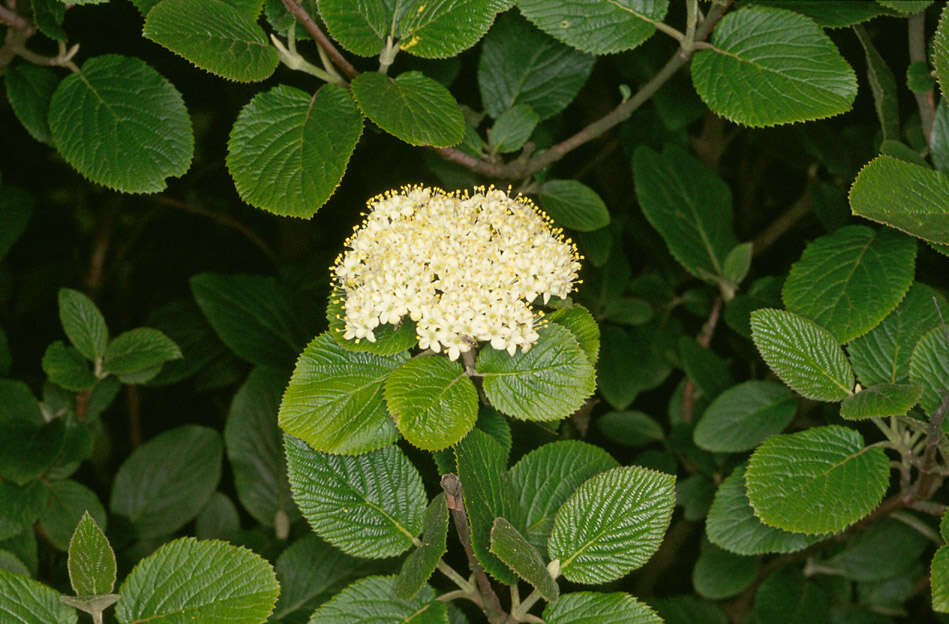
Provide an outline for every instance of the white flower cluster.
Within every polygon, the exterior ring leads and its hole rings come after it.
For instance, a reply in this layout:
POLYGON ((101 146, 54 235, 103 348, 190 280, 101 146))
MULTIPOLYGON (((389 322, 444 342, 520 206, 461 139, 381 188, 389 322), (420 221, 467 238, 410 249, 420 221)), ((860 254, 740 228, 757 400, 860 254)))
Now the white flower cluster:
POLYGON ((444 349, 453 360, 480 341, 489 341, 495 349, 506 349, 512 356, 518 347, 527 350, 538 338, 531 303, 540 295, 546 303, 550 296, 565 297, 571 290, 581 264, 575 247, 529 200, 494 189, 477 189, 473 195, 449 194, 439 189, 408 187, 369 200, 370 213, 346 243, 348 250, 338 257, 333 269, 339 286, 345 291, 345 337, 375 341, 374 329, 384 323, 396 324, 407 314, 415 322, 420 347, 438 352, 444 349))

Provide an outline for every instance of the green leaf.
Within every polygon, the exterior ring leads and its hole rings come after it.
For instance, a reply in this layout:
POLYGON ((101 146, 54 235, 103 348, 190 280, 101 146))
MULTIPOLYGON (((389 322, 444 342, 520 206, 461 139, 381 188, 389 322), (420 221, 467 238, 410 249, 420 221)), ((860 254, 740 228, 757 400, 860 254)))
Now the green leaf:
POLYGON ((33 481, 25 485, 20 486, 8 480, 0 480, 0 539, 6 539, 25 531, 33 531, 32 526, 45 508, 50 496, 48 486, 41 481, 33 481))
POLYGON ((818 23, 822 28, 841 28, 864 22, 885 13, 884 8, 872 0, 754 0, 755 4, 782 8, 806 15, 818 23))
POLYGON ((923 386, 908 384, 879 384, 864 389, 845 399, 841 405, 841 417, 848 420, 860 420, 902 415, 906 414, 919 400, 923 392, 923 386))
POLYGON ((712 400, 735 383, 730 372, 728 363, 723 360, 710 349, 699 344, 697 340, 687 336, 682 336, 679 340, 679 350, 682 367, 688 377, 708 400, 712 400))
POLYGON ((161 332, 155 329, 143 327, 131 330, 120 335, 110 341, 104 355, 103 362, 103 370, 120 376, 132 374, 157 367, 169 360, 178 359, 182 357, 181 351, 175 343, 161 332))
POLYGON ((422 589, 435 570, 438 562, 447 550, 448 512, 444 493, 439 493, 431 502, 425 512, 424 526, 420 544, 404 561, 393 588, 395 596, 402 599, 410 599, 422 589))
POLYGON ((655 325, 643 325, 624 329, 614 325, 606 324, 603 329, 602 351, 598 368, 598 384, 601 395, 616 409, 624 409, 635 399, 639 392, 658 386, 668 375, 671 369, 666 359, 659 351, 658 336, 655 325))
POLYGON ((949 546, 943 546, 938 549, 933 557, 930 568, 930 578, 932 607, 935 612, 944 613, 949 613, 949 546))
POLYGON ((240 520, 237 508, 228 496, 219 492, 215 492, 195 520, 194 535, 201 539, 227 539, 240 529, 240 520))
POLYGON ((752 339, 765 361, 778 377, 795 391, 807 398, 823 401, 840 401, 851 395, 854 384, 854 374, 843 350, 830 332, 809 320, 786 311, 765 308, 751 312, 752 339))
POLYGON ((595 365, 598 359, 600 346, 600 332, 599 327, 589 310, 581 305, 575 304, 571 306, 558 309, 546 316, 547 320, 567 328, 571 332, 590 362, 595 365))
POLYGON ((949 100, 944 95, 939 101, 937 106, 930 139, 930 150, 933 164, 936 169, 944 173, 949 172, 949 100))
POLYGON ((938 312, 940 307, 945 315, 949 315, 949 303, 936 291, 926 285, 915 283, 898 307, 892 312, 874 329, 847 345, 848 354, 859 379, 863 385, 868 386, 886 383, 904 383, 908 380, 912 346, 916 345, 925 332, 939 324, 938 312))
POLYGON ((278 514, 283 513, 291 520, 298 514, 292 502, 283 453, 281 434, 276 422, 281 397, 288 378, 284 372, 265 368, 258 368, 253 370, 235 395, 231 404, 224 433, 227 454, 233 473, 236 492, 242 506, 259 522, 265 526, 274 526, 278 514))
POLYGON ((288 473, 294 499, 303 515, 317 534, 338 548, 351 555, 368 558, 381 558, 399 554, 408 549, 422 529, 426 498, 420 475, 400 449, 391 446, 355 457, 329 455, 312 450, 303 442, 291 436, 284 436, 288 473))
POLYGON ((528 541, 541 551, 545 551, 556 513, 567 499, 589 478, 618 466, 616 460, 600 447, 574 440, 564 440, 543 445, 522 457, 510 470, 511 487, 518 495, 520 509, 524 510, 525 530, 524 534, 528 541))
POLYGON ((143 31, 143 36, 179 55, 200 68, 222 77, 241 82, 251 82, 265 80, 273 73, 279 62, 277 52, 256 22, 256 16, 249 16, 224 0, 163 0, 148 12, 143 31))
POLYGON ((6 334, 1 327, 0 330, 0 377, 4 377, 9 375, 12 364, 12 355, 10 349, 9 342, 6 334))
POLYGON ((25 576, 0 569, 0 606, 0 611, 11 624, 76 624, 78 615, 75 610, 60 602, 60 594, 54 590, 25 576))
POLYGON ((887 225, 911 235, 933 243, 945 245, 949 242, 949 176, 890 156, 882 155, 868 163, 857 176, 850 190, 850 203, 853 214, 887 225))
POLYGON ((608 300, 603 311, 603 318, 616 323, 630 325, 641 325, 648 322, 653 318, 654 312, 652 306, 644 300, 633 297, 617 297, 608 300))
POLYGON ((66 345, 61 341, 55 341, 47 348, 42 360, 42 368, 52 382, 68 390, 77 392, 91 388, 97 381, 96 376, 90 371, 88 362, 79 351, 72 347, 66 345))
POLYGON ((29 528, 10 538, 3 540, 0 545, 14 556, 28 568, 28 575, 36 576, 38 569, 38 563, 37 540, 33 529, 29 528))
POLYGON ((937 28, 932 41, 932 61, 944 99, 949 93, 949 8, 944 7, 941 13, 937 28))
POLYGON ((867 66, 867 78, 873 94, 875 107, 882 131, 884 140, 900 140, 899 94, 895 78, 889 66, 873 44, 872 40, 866 30, 862 27, 857 27, 853 29, 864 50, 867 66))
POLYGON ((903 575, 909 575, 928 545, 928 539, 914 528, 893 517, 889 517, 871 525, 864 531, 859 533, 847 540, 845 548, 822 563, 829 568, 836 568, 849 579, 864 582, 876 582, 903 575))
POLYGON ((14 554, 6 550, 0 550, 0 570, 3 570, 28 577, 32 574, 24 563, 14 554))
POLYGON ((949 337, 941 326, 932 329, 922 336, 916 345, 911 356, 909 376, 911 382, 922 386, 924 390, 920 401, 920 405, 927 415, 931 415, 940 405, 944 399, 944 395, 949 392, 949 337))
POLYGON ((882 321, 901 301, 913 282, 916 248, 914 240, 887 229, 877 231, 864 226, 846 226, 810 242, 800 259, 793 265, 783 288, 783 300, 788 310, 810 319, 830 331, 842 344, 866 333, 882 321))
POLYGON ((193 425, 185 425, 159 434, 132 452, 118 470, 111 493, 110 512, 128 517, 141 539, 161 537, 177 531, 201 511, 216 489, 220 479, 222 450, 220 435, 215 430, 193 425))
POLYGON ((443 0, 439 2, 408 2, 409 8, 399 18, 397 34, 400 39, 400 48, 408 53, 425 58, 445 58, 455 56, 474 45, 481 39, 491 26, 497 11, 497 0, 443 0))
POLYGON ((0 421, 0 437, 4 442, 4 452, 0 454, 0 477, 22 485, 40 476, 53 465, 63 448, 65 436, 65 427, 63 419, 57 418, 46 424, 36 424, 10 420, 13 415, 9 412, 0 414, 4 419, 0 421))
POLYGON ((669 144, 661 155, 645 145, 636 149, 633 160, 636 195, 645 217, 664 239, 671 253, 684 268, 696 277, 709 281, 715 276, 723 276, 725 258, 737 243, 732 228, 732 205, 730 189, 719 176, 680 147, 669 144))
POLYGON ((505 351, 486 346, 481 349, 476 362, 476 370, 482 375, 483 389, 490 403, 502 413, 524 420, 550 421, 565 418, 580 408, 595 389, 595 371, 578 343, 569 330, 557 324, 550 324, 538 330, 539 340, 526 352, 520 350, 512 357, 505 351))
POLYGON ((449 624, 445 603, 437 600, 435 590, 426 585, 411 599, 403 600, 395 597, 394 588, 396 576, 369 576, 352 584, 314 612, 309 622, 315 624, 351 624, 355 622, 377 622, 381 624, 411 623, 412 624, 449 624))
POLYGON ((344 338, 345 329, 344 306, 345 294, 341 288, 335 286, 328 300, 326 311, 329 333, 337 343, 349 351, 362 352, 368 352, 376 355, 389 356, 408 350, 417 344, 416 325, 407 317, 402 318, 397 328, 388 323, 377 326, 374 330, 375 342, 371 342, 367 340, 349 339, 344 338))
POLYGON ((377 72, 364 72, 352 81, 351 88, 357 103, 365 115, 385 131, 412 145, 423 145, 437 147, 446 147, 459 143, 464 136, 465 124, 460 108, 451 93, 442 85, 418 71, 404 72, 394 79, 377 72))
POLYGON ((541 120, 549 118, 563 110, 576 96, 590 74, 595 58, 588 54, 577 52, 542 33, 514 13, 509 13, 499 17, 483 42, 478 69, 478 83, 483 104, 489 115, 496 118, 517 104, 527 104, 538 114, 541 120))
POLYGON ((33 209, 34 201, 33 196, 16 187, 5 185, 0 196, 0 261, 4 258, 14 244, 25 231, 33 209))
POLYGON ((503 446, 487 433, 474 429, 455 448, 456 464, 462 488, 462 496, 471 526, 471 538, 473 550, 480 563, 491 576, 505 584, 517 583, 517 578, 506 565, 490 552, 490 532, 495 518, 504 517, 517 527, 524 528, 522 519, 523 509, 518 504, 512 477, 506 469, 506 451, 503 446))
POLYGON ((317 606, 328 598, 328 593, 340 590, 349 582, 366 574, 366 561, 346 555, 311 533, 286 548, 277 560, 275 567, 281 590, 278 602, 272 617, 273 621, 303 621, 317 606), (297 620, 286 617, 294 613, 301 615, 297 620))
POLYGON ((856 431, 841 426, 821 426, 797 433, 772 436, 752 454, 745 477, 749 501, 760 519, 768 525, 785 530, 809 534, 830 533, 840 531, 871 512, 880 502, 889 484, 889 460, 881 448, 865 447, 862 436, 856 431))
POLYGON ((300 336, 299 325, 289 293, 271 277, 251 275, 228 275, 204 273, 192 277, 189 281, 192 293, 198 305, 224 344, 240 357, 255 364, 277 368, 285 367, 295 360, 302 343, 300 336))
POLYGON ((167 362, 162 366, 161 373, 147 383, 152 386, 166 386, 206 373, 216 365, 234 361, 225 345, 221 342, 195 302, 189 299, 178 299, 153 309, 146 319, 146 325, 162 331, 178 345, 183 355, 181 359, 167 362))
POLYGON ((622 593, 573 592, 562 596, 557 602, 548 604, 543 611, 543 619, 548 624, 662 624, 663 620, 647 604, 640 602, 630 594, 622 593))
POLYGON ((692 583, 697 593, 701 596, 711 600, 720 600, 738 595, 755 580, 761 561, 756 557, 748 557, 734 554, 710 544, 703 544, 701 552, 692 571, 692 583))
POLYGON ((281 85, 255 96, 241 111, 230 134, 226 164, 241 198, 249 204, 278 215, 310 218, 329 199, 341 181, 363 129, 362 116, 349 94, 343 88, 333 85, 324 85, 312 95, 286 85, 281 85))
POLYGON ((96 360, 105 354, 108 342, 109 332, 104 318, 95 303, 81 292, 63 287, 58 294, 58 301, 59 317, 64 330, 71 343, 84 356, 90 360, 96 360))
POLYGON ((559 587, 548 571, 541 555, 538 551, 512 524, 502 517, 498 517, 493 523, 490 535, 490 551, 509 567, 521 578, 530 584, 548 601, 556 601, 559 596, 559 587))
POLYGON ((105 55, 89 59, 83 64, 81 72, 69 75, 59 83, 50 103, 49 122, 53 142, 66 161, 90 181, 127 193, 154 193, 165 189, 167 176, 182 176, 190 167, 194 146, 191 122, 180 94, 171 83, 142 60, 116 55, 105 55))
POLYGON ((828 597, 817 584, 806 580, 799 568, 788 566, 777 571, 762 582, 754 598, 753 612, 756 622, 782 622, 782 624, 830 624, 828 597))
POLYGON ((592 231, 610 225, 610 215, 604 202, 594 190, 575 180, 555 180, 547 180, 541 187, 539 200, 545 212, 560 226, 579 231, 592 231))
POLYGON ((936 81, 930 74, 930 69, 928 63, 924 61, 917 61, 912 63, 907 67, 906 78, 906 85, 908 89, 914 93, 919 94, 925 93, 934 89, 936 85, 936 81))
POLYGON ((91 490, 78 482, 70 480, 58 480, 51 483, 49 489, 50 497, 40 518, 40 525, 49 543, 61 550, 67 550, 71 538, 75 528, 87 511, 102 526, 106 526, 106 512, 96 494, 91 490))
POLYGON ((780 9, 752 6, 726 15, 715 28, 711 41, 714 48, 699 50, 690 65, 693 83, 701 98, 717 114, 742 125, 758 127, 819 119, 843 113, 850 109, 858 90, 855 74, 829 37, 809 18, 780 9))
POLYGON ((698 447, 714 452, 743 452, 751 449, 772 435, 779 433, 791 423, 797 410, 797 399, 785 387, 773 382, 752 380, 736 385, 719 395, 707 408, 694 429, 693 438, 698 447))
POLYGON ((478 414, 478 394, 473 382, 467 377, 461 364, 440 356, 412 358, 390 373, 384 384, 385 401, 395 420, 395 424, 407 441, 419 448, 432 451, 441 450, 456 443, 474 427, 478 414))
POLYGON ((75 529, 68 546, 68 569, 71 586, 77 596, 108 594, 112 592, 116 578, 116 562, 115 555, 109 542, 102 530, 86 510, 75 529))
POLYGON ((723 265, 723 277, 736 286, 744 280, 750 269, 753 250, 753 244, 749 242, 736 245, 728 254, 725 258, 723 265))
POLYGON ((325 332, 313 340, 301 354, 280 406, 279 423, 283 430, 302 439, 313 448, 324 452, 350 454, 358 454, 383 447, 398 439, 398 432, 387 410, 383 397, 383 385, 387 376, 408 359, 406 354, 383 357, 365 353, 355 353, 344 349, 325 332))
POLYGON ((168 543, 138 563, 119 588, 122 600, 116 605, 115 618, 123 624, 150 621, 182 621, 186 617, 199 621, 224 621, 234 624, 257 624, 267 618, 275 604, 280 589, 273 568, 266 560, 249 550, 216 540, 199 541, 192 538, 182 538, 168 543))
POLYGON ((320 0, 318 5, 321 18, 325 23, 331 36, 349 51, 362 56, 377 56, 384 46, 386 38, 394 21, 394 7, 378 0, 369 0, 355 4, 348 0, 320 0))
POLYGON ((589 479, 574 492, 557 513, 548 543, 550 559, 560 560, 560 569, 565 578, 574 582, 593 584, 616 580, 644 564, 656 552, 669 525, 675 504, 675 476, 635 466, 614 468, 589 479))
MULTIPOLYGON (((51 69, 25 63, 19 63, 6 68, 4 78, 8 99, 16 117, 33 138, 38 141, 49 144, 52 139, 47 119, 51 100, 60 79, 51 69)), ((63 8, 62 4, 55 0, 51 3, 63 8)), ((37 21, 40 15, 36 15, 37 21)))
POLYGON ((565 43, 586 52, 600 55, 614 53, 636 48, 655 33, 654 23, 664 21, 668 7, 668 0, 629 0, 621 1, 599 0, 587 0, 579 3, 567 0, 520 0, 519 7, 523 15, 543 31, 565 43))
POLYGON ((68 41, 68 35, 62 27, 65 16, 65 4, 59 0, 32 0, 33 16, 33 20, 38 30, 45 35, 55 40, 59 40, 64 42, 68 41))
POLYGON ((911 14, 918 13, 924 10, 932 4, 933 0, 876 0, 883 6, 903 14, 911 14))
POLYGON ((742 555, 755 555, 773 553, 792 553, 803 549, 822 538, 793 533, 763 524, 756 516, 746 494, 745 477, 746 468, 744 464, 734 470, 731 475, 722 482, 717 491, 708 513, 706 525, 708 539, 713 543, 728 551, 742 555))
POLYGON ((652 442, 664 439, 665 435, 661 426, 656 420, 641 411, 613 411, 602 415, 597 421, 597 425, 603 435, 613 441, 626 446, 635 447, 644 446, 652 442))
POLYGON ((499 115, 495 123, 488 131, 489 143, 496 153, 510 153, 519 150, 530 137, 539 121, 539 116, 528 104, 517 104, 499 115))

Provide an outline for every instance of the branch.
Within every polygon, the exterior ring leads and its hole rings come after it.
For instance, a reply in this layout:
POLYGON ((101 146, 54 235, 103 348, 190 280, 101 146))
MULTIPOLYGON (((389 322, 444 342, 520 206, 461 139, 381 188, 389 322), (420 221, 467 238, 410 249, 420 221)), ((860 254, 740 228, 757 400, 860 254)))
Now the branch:
POLYGON ((757 256, 772 245, 811 210, 811 188, 817 174, 817 165, 812 165, 808 170, 808 177, 804 192, 793 204, 754 239, 753 244, 753 254, 757 256))
POLYGON ((322 48, 337 67, 338 67, 351 79, 355 78, 359 73, 355 68, 340 52, 326 36, 312 18, 300 4, 297 0, 282 0, 284 5, 304 26, 320 48, 322 48))
POLYGON ((33 28, 32 24, 25 18, 19 15, 9 8, 0 4, 0 20, 8 25, 13 29, 32 32, 33 28))
MULTIPOLYGON (((927 63, 925 35, 925 12, 920 12, 909 16, 908 21, 909 54, 911 63, 918 62, 927 63)), ((930 144, 935 112, 933 89, 928 91, 914 94, 920 114, 922 130, 926 145, 930 144)))
POLYGON ((943 399, 940 405, 933 413, 931 417, 927 434, 927 439, 923 455, 922 463, 919 468, 920 475, 914 488, 911 493, 912 498, 918 500, 927 500, 931 494, 932 485, 937 476, 935 468, 938 446, 943 437, 943 423, 949 410, 949 390, 943 393, 943 399))

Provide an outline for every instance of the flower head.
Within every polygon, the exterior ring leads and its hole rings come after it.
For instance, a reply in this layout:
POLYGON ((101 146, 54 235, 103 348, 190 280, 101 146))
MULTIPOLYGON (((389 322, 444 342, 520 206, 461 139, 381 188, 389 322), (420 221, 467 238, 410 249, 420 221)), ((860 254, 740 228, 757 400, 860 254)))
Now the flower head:
POLYGON ((397 324, 406 314, 415 322, 420 348, 446 352, 452 360, 482 340, 513 355, 519 346, 525 351, 538 339, 531 302, 541 296, 545 304, 551 296, 565 297, 571 290, 581 265, 576 248, 528 199, 495 189, 478 189, 472 194, 457 194, 424 187, 406 187, 371 199, 365 221, 346 242, 347 250, 338 257, 333 268, 338 285, 345 293, 345 337, 375 341, 374 329, 383 323, 397 324))

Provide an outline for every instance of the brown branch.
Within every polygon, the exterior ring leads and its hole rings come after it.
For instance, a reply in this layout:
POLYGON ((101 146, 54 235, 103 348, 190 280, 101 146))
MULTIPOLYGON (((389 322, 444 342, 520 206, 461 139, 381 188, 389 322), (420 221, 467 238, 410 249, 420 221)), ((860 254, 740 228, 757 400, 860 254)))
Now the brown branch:
POLYGON ((0 4, 0 20, 8 25, 12 28, 18 30, 32 33, 33 27, 29 20, 19 15, 11 9, 0 4))
POLYGON ((312 37, 316 42, 326 53, 336 66, 340 68, 351 80, 360 74, 351 63, 347 60, 327 37, 312 18, 300 4, 295 0, 282 0, 285 7, 301 22, 312 37))
POLYGON ((943 393, 943 399, 940 405, 931 416, 927 434, 927 441, 924 448, 922 462, 919 468, 920 475, 911 493, 912 499, 921 500, 927 500, 930 496, 933 483, 937 480, 938 476, 933 469, 936 463, 937 452, 939 444, 943 437, 943 423, 949 410, 949 391, 943 393))
POLYGON ((129 434, 129 439, 132 449, 138 448, 143 442, 143 434, 141 412, 141 403, 138 386, 131 384, 125 386, 126 398, 128 410, 129 434))
MULTIPOLYGON (((713 305, 713 307, 697 338, 697 342, 704 348, 709 348, 710 343, 713 336, 719 320, 722 304, 722 297, 717 297, 713 305)), ((686 423, 691 423, 693 419, 695 388, 694 382, 690 379, 686 379, 686 383, 683 389, 682 412, 682 420, 686 423)))
MULTIPOLYGON (((920 62, 927 63, 925 32, 925 11, 911 15, 908 19, 908 31, 909 53, 911 63, 920 62)), ((925 92, 914 94, 920 114, 922 131, 926 145, 930 144, 935 112, 935 106, 933 90, 931 89, 925 92)))

